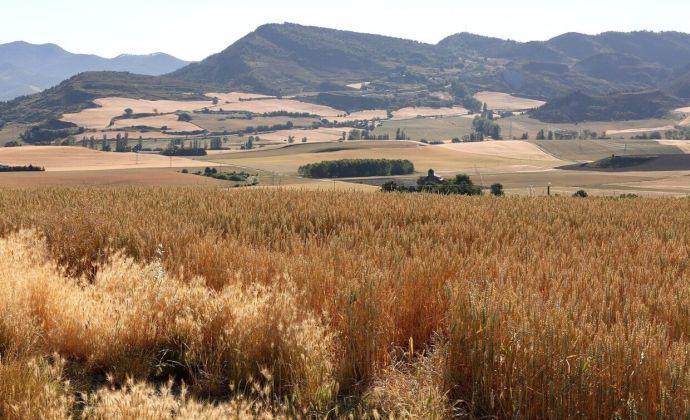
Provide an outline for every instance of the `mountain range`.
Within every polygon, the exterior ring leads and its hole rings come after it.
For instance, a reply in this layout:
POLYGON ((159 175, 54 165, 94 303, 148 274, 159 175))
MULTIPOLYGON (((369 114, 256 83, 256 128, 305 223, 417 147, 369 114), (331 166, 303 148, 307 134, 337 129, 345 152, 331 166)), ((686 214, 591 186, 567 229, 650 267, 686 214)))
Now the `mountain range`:
POLYGON ((54 44, 37 45, 19 41, 0 45, 0 100, 9 100, 19 96, 33 94, 55 85, 79 73, 90 71, 99 71, 104 70, 128 72, 146 75, 160 75, 168 73, 183 67, 189 63, 164 53, 158 53, 147 55, 122 55, 109 59, 93 55, 71 53, 54 44))
MULTIPOLYGON (((594 98, 633 92, 649 92, 639 96, 625 96, 627 103, 634 103, 635 98, 648 98, 658 94, 672 99, 658 101, 659 106, 690 101, 690 34, 675 32, 609 32, 596 35, 568 33, 546 41, 520 42, 464 33, 452 35, 435 45, 391 37, 286 23, 264 25, 232 44, 228 48, 197 63, 188 64, 159 77, 142 78, 133 74, 105 72, 80 74, 43 93, 0 104, 0 119, 11 121, 20 117, 16 109, 22 109, 25 121, 59 114, 62 108, 73 110, 92 106, 93 97, 113 95, 136 97, 162 97, 221 90, 237 90, 278 95, 296 95, 303 100, 326 104, 349 111, 377 107, 389 108, 414 105, 443 106, 458 103, 469 106, 472 94, 481 90, 498 91, 548 101, 565 98, 575 105, 585 103, 598 104, 611 102, 600 99, 585 101, 573 91, 594 98), (359 89, 367 81, 366 89, 359 89)), ((166 71, 165 65, 155 66, 140 58, 126 57, 109 61, 110 70, 127 70, 134 73, 158 74, 166 71)), ((35 58, 20 61, 35 73, 41 73, 43 68, 60 68, 64 75, 81 71, 77 66, 61 65, 59 59, 35 58)), ((33 57, 64 56, 56 46, 43 46, 33 57)), ((171 68, 184 63, 168 56, 171 68)), ((24 80, 28 70, 24 70, 15 80, 24 80)), ((87 56, 101 65, 104 60, 87 56)), ((556 117, 560 111, 553 111, 548 114, 556 117)), ((0 58, 7 54, 0 47, 0 58)), ((665 111, 659 107, 654 114, 665 111)))
POLYGON ((434 45, 389 37, 290 24, 272 24, 261 26, 220 53, 171 73, 171 77, 198 83, 208 83, 237 88, 249 88, 268 93, 292 93, 321 90, 359 81, 435 86, 440 82, 461 81, 471 88, 507 91, 541 99, 547 99, 576 90, 581 90, 594 94, 631 90, 669 88, 687 80, 690 63, 690 35, 676 32, 640 32, 624 33, 610 32, 597 35, 570 33, 542 42, 519 42, 464 33, 453 35, 434 45))

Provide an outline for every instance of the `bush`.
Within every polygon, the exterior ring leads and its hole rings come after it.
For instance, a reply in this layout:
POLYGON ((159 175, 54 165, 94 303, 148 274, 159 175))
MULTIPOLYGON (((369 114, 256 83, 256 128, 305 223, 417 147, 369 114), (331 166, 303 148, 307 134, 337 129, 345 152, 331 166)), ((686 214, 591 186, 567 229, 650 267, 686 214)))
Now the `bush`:
POLYGON ((491 186, 491 194, 494 196, 504 196, 504 192, 503 185, 500 183, 496 183, 492 185, 491 186))
POLYGON ((190 114, 186 113, 180 113, 178 117, 178 121, 184 122, 188 122, 192 121, 192 118, 190 114))
POLYGON ((368 159, 343 159, 345 160, 327 161, 305 165, 299 168, 298 172, 301 176, 309 178, 333 178, 354 177, 383 176, 404 175, 414 173, 414 166, 412 162, 408 160, 368 159))
POLYGON ((421 192, 445 195, 467 195, 469 196, 482 195, 481 187, 475 185, 468 175, 464 174, 458 174, 451 182, 446 181, 429 183, 425 177, 421 177, 418 181, 418 185, 409 187, 399 184, 394 181, 385 182, 382 186, 380 191, 387 192, 408 192, 417 193, 421 192))
POLYGON ((588 193, 584 190, 579 190, 573 194, 573 197, 587 198, 588 197, 588 193))

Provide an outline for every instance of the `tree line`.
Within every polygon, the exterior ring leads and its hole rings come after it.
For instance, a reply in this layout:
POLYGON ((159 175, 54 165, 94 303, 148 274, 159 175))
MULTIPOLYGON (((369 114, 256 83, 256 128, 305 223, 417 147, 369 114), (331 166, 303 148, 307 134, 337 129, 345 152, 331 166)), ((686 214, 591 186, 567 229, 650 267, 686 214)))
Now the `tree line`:
POLYGON ((297 170, 300 176, 311 178, 334 178, 401 175, 412 174, 415 170, 412 162, 408 160, 374 159, 342 159, 344 160, 326 161, 304 165, 297 170))

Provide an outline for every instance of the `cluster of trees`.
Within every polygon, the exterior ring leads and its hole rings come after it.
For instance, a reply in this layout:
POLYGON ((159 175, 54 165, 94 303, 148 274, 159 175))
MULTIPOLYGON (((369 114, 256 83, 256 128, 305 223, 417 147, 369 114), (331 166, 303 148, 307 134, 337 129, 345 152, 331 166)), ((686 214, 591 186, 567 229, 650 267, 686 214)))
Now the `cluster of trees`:
POLYGON ((263 125, 255 127, 250 126, 243 130, 245 134, 253 133, 285 130, 292 129, 294 126, 293 122, 289 121, 284 124, 275 124, 271 126, 263 125))
POLYGON ((349 132, 348 140, 389 140, 391 135, 387 134, 383 134, 377 135, 373 134, 367 129, 360 130, 358 129, 354 129, 349 132))
POLYGON ((256 136, 249 136, 245 143, 240 146, 241 150, 250 150, 254 149, 254 143, 260 141, 260 137, 256 136))
POLYGON ((396 131, 395 140, 410 140, 405 131, 399 128, 396 131))
POLYGON ((41 172, 46 170, 42 167, 30 165, 22 166, 14 166, 0 165, 0 172, 41 172))
MULTIPOLYGON (((232 171, 234 172, 224 172, 220 171, 216 168, 206 167, 203 172, 199 171, 195 172, 196 176, 197 175, 203 176, 220 180, 231 181, 243 183, 246 185, 258 185, 258 180, 256 175, 252 175, 244 171, 240 172, 232 171)), ((187 173, 187 170, 183 170, 182 173, 187 173)))
POLYGON ((455 103, 461 105, 473 113, 478 113, 482 111, 482 102, 478 101, 471 93, 466 87, 465 85, 458 81, 454 81, 451 83, 450 94, 454 97, 455 103))
POLYGON ((652 140, 660 140, 663 138, 661 132, 657 131, 653 131, 655 132, 647 133, 643 133, 642 135, 638 135, 633 137, 634 139, 638 139, 647 140, 647 139, 652 140))
POLYGON ((586 129, 580 132, 571 130, 564 130, 548 131, 541 129, 536 136, 536 140, 573 140, 580 139, 578 140, 597 139, 607 139, 604 132, 601 136, 596 132, 586 129))
POLYGON ((483 141, 487 138, 491 138, 495 140, 501 140, 501 128, 493 119, 488 116, 493 114, 487 114, 489 115, 477 116, 473 121, 473 132, 469 136, 465 136, 467 141, 483 141))
POLYGON ((644 133, 633 138, 637 139, 642 139, 659 140, 663 138, 671 140, 690 140, 690 127, 683 127, 681 126, 674 130, 668 130, 663 133, 657 131, 650 133, 644 133))
POLYGON ((185 142, 181 139, 175 139, 170 142, 168 148, 162 151, 161 154, 165 156, 206 156, 207 152, 205 148, 201 146, 198 139, 193 139, 189 148, 185 147, 185 142))
MULTIPOLYGON (((423 177, 419 179, 416 186, 407 186, 399 184, 395 181, 389 181, 382 185, 381 190, 385 192, 404 192, 421 193, 419 192, 447 195, 458 195, 475 196, 483 194, 481 187, 474 184, 470 177, 465 174, 459 174, 449 181, 445 180, 436 182, 429 182, 428 178, 423 177)), ((490 190, 492 195, 497 196, 504 196, 503 184, 497 183, 491 186, 490 190)))
POLYGON ((354 177, 383 176, 404 175, 414 173, 414 166, 412 162, 408 160, 370 159, 342 159, 344 160, 326 161, 305 165, 298 169, 300 176, 311 178, 335 178, 354 177))
POLYGON ((666 139, 679 140, 690 140, 690 127, 678 127, 674 130, 669 130, 664 133, 666 139))
POLYGON ((306 112, 302 113, 297 112, 279 111, 273 111, 275 112, 270 112, 262 114, 265 117, 281 117, 302 118, 317 118, 318 116, 306 112))
MULTIPOLYGON (((288 139, 288 143, 291 144, 295 143, 296 139, 296 137, 294 136, 289 136, 288 139)), ((304 137, 301 139, 302 143, 306 143, 308 142, 308 138, 306 137, 304 137)))
POLYGON ((24 166, 14 166, 0 165, 0 172, 41 172, 46 170, 42 167, 30 165, 24 166))
POLYGON ((63 122, 58 120, 50 120, 42 124, 33 126, 27 129, 24 133, 20 134, 20 137, 24 142, 32 144, 48 144, 53 142, 53 141, 84 133, 85 129, 82 127, 77 127, 75 124, 63 122))
POLYGON ((185 149, 177 147, 172 147, 162 151, 161 154, 165 156, 181 156, 185 157, 196 156, 207 156, 207 151, 202 148, 185 148, 185 149))

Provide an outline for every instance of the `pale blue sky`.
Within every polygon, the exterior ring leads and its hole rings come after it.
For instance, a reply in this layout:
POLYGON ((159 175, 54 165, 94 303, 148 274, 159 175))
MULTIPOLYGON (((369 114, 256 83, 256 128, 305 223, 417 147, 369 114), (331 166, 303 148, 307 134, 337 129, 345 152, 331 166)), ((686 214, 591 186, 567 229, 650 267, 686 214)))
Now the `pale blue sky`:
POLYGON ((673 30, 690 32, 690 0, 497 0, 489 1, 439 0, 413 1, 347 0, 338 2, 307 0, 247 0, 241 1, 211 0, 0 0, 0 43, 21 40, 37 43, 55 42, 71 52, 92 53, 108 57, 123 53, 141 54, 162 51, 190 60, 197 60, 219 51, 263 23, 290 22, 389 35, 435 43, 447 35, 463 31, 519 40, 543 40, 565 32, 597 33, 609 30, 673 30))

